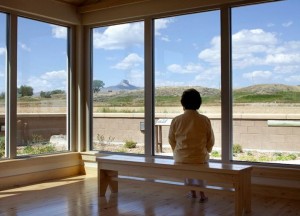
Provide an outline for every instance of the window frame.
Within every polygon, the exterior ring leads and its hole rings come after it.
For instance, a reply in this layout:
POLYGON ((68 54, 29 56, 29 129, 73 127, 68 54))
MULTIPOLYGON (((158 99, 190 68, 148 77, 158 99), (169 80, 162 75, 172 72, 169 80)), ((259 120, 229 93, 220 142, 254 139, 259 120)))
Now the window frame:
MULTIPOLYGON (((286 164, 278 163, 278 164, 259 162, 237 161, 233 161, 232 149, 233 143, 233 113, 232 109, 233 105, 232 100, 232 95, 233 91, 232 86, 232 67, 231 56, 232 54, 231 39, 232 34, 231 29, 231 9, 235 7, 251 5, 255 5, 268 2, 272 2, 276 3, 277 0, 268 0, 266 1, 261 0, 251 1, 240 3, 234 2, 223 5, 205 6, 193 9, 184 9, 177 11, 165 12, 158 15, 140 16, 135 19, 130 18, 125 20, 120 18, 120 20, 111 18, 112 21, 101 22, 92 25, 88 25, 89 30, 97 26, 112 25, 119 24, 123 22, 131 22, 143 20, 145 24, 145 41, 144 45, 145 55, 145 99, 145 155, 151 157, 167 157, 154 154, 154 117, 155 119, 154 106, 154 56, 153 46, 154 40, 154 19, 157 19, 171 16, 184 15, 191 13, 199 13, 211 10, 220 10, 221 22, 220 30, 221 34, 221 86, 221 135, 222 157, 219 162, 240 164, 261 165, 271 167, 294 167, 299 168, 299 165, 293 164, 286 164)), ((91 115, 90 122, 92 122, 92 113, 91 115)), ((111 154, 119 154, 114 152, 111 154)), ((89 100, 93 100, 90 97, 89 100)))
MULTIPOLYGON (((75 122, 73 121, 75 114, 75 92, 72 87, 75 80, 74 70, 75 70, 73 49, 75 40, 74 33, 74 28, 70 25, 63 24, 52 20, 20 15, 15 13, 3 12, 6 16, 7 23, 6 27, 7 35, 6 39, 7 53, 6 65, 7 65, 6 77, 7 75, 6 84, 5 111, 5 159, 11 159, 29 157, 33 155, 19 156, 17 154, 17 115, 17 57, 18 17, 34 20, 48 24, 52 24, 62 26, 67 28, 67 41, 66 45, 67 49, 66 51, 67 55, 67 88, 68 90, 66 98, 67 101, 66 106, 66 127, 68 151, 76 151, 75 135, 75 131, 69 129, 74 128, 75 122)), ((57 154, 57 152, 53 153, 46 153, 49 154, 57 154)))

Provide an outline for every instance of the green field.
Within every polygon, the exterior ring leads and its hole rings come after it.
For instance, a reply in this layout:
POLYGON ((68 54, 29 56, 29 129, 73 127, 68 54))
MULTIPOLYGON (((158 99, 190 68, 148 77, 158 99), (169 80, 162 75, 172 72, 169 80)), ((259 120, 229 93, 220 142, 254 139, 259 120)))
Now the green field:
MULTIPOLYGON (((270 85, 258 85, 239 89, 233 90, 233 102, 238 104, 249 103, 290 103, 288 104, 300 103, 300 86, 270 85)), ((100 93, 94 95, 93 99, 94 103, 94 106, 108 106, 106 107, 130 106, 134 107, 143 106, 144 102, 144 91, 140 90, 136 90, 134 91, 123 91, 111 93, 100 92, 100 93)), ((157 88, 155 92, 155 105, 163 107, 166 106, 181 106, 180 101, 181 95, 185 88, 183 87, 171 87, 169 88, 165 87, 163 88, 157 88)), ((200 87, 194 87, 202 94, 203 104, 210 105, 217 105, 221 104, 221 94, 220 90, 216 89, 200 87)))
MULTIPOLYGON (((257 85, 233 90, 233 101, 235 104, 262 103, 278 103, 291 104, 300 103, 300 86, 291 86, 276 84, 278 85, 257 85)), ((101 91, 93 95, 93 103, 94 107, 143 107, 145 102, 144 99, 144 90, 132 90, 130 91, 121 91, 107 92, 101 91)), ((181 106, 180 102, 181 94, 188 87, 160 87, 155 89, 155 93, 154 98, 155 102, 155 106, 162 107, 179 107, 181 106)), ((18 105, 22 107, 66 107, 66 99, 65 95, 61 94, 60 95, 56 95, 50 98, 44 98, 37 96, 26 96, 18 98, 18 105)), ((203 104, 210 105, 221 105, 221 90, 197 86, 195 88, 202 94, 203 104)), ((1 96, 0 101, 0 106, 4 107, 5 98, 1 96)))

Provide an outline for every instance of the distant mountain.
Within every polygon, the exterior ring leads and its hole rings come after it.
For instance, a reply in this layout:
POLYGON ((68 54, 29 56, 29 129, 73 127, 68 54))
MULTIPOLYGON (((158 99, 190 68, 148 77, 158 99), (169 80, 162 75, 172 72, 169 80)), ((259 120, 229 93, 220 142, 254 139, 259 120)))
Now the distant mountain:
POLYGON ((122 80, 118 85, 112 86, 107 87, 102 89, 101 91, 115 91, 134 90, 141 89, 138 87, 130 84, 128 80, 122 80))

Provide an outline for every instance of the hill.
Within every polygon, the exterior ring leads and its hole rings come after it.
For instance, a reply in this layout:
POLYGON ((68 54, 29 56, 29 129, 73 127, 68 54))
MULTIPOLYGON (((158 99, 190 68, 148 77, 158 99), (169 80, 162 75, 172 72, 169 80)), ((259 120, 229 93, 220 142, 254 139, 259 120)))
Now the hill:
POLYGON ((234 97, 234 102, 237 103, 300 103, 300 86, 293 86, 281 84, 263 84, 259 85, 256 85, 242 88, 234 90, 233 93, 234 97))
POLYGON ((237 89, 234 90, 234 92, 246 92, 256 94, 272 94, 280 92, 300 92, 300 86, 293 86, 281 84, 258 84, 260 85, 255 85, 237 89))
MULTIPOLYGON (((300 86, 292 86, 280 84, 265 84, 261 85, 255 85, 233 90, 233 97, 234 103, 300 103, 300 86)), ((179 86, 177 87, 157 87, 155 90, 155 102, 156 106, 178 106, 183 91, 189 88, 195 88, 200 92, 203 99, 203 103, 213 105, 221 103, 221 92, 219 89, 196 86, 179 86)), ((139 88, 131 90, 124 89, 108 92, 100 92, 94 95, 94 103, 103 106, 144 106, 144 89, 139 88)))

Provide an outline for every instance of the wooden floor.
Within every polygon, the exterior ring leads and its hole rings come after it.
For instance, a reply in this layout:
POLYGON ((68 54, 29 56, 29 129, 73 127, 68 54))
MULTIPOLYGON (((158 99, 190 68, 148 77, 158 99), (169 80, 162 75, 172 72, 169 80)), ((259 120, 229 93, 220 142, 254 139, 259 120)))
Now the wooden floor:
MULTIPOLYGON (((108 193, 106 197, 98 198, 97 193, 97 186, 96 175, 90 174, 86 176, 80 176, 22 187, 8 190, 0 191, 0 216, 59 216, 63 215, 74 216, 84 216, 95 215, 112 216, 116 215, 133 216, 166 216, 191 216, 195 215, 199 216, 203 215, 216 216, 214 215, 230 216, 234 215, 234 208, 233 197, 227 197, 214 194, 207 194, 209 198, 208 202, 203 204, 191 199, 186 198, 184 192, 180 190, 173 190, 154 187, 143 188, 140 184, 136 185, 127 183, 120 183, 119 194, 112 194, 108 193)), ((300 216, 300 205, 299 200, 284 200, 277 198, 271 198, 259 196, 252 196, 252 212, 248 216, 300 216)))

